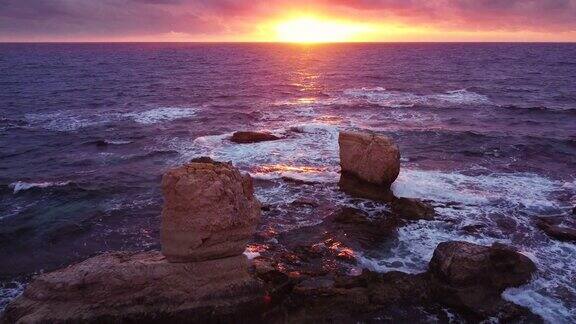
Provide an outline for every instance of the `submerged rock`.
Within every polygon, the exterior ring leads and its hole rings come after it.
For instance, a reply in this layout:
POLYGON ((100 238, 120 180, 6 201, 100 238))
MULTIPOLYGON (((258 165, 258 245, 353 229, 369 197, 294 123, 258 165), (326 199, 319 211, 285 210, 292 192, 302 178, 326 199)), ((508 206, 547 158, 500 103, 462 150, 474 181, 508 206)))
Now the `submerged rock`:
POLYGON ((106 253, 57 271, 36 277, 25 290, 24 294, 15 300, 6 308, 3 322, 8 323, 115 322, 151 322, 166 321, 197 322, 220 319, 228 321, 232 318, 243 319, 244 314, 250 313, 261 304, 263 296, 260 283, 249 276, 247 270, 246 257, 242 255, 224 259, 190 263, 171 263, 158 251, 138 253, 106 253))
POLYGON ((243 131, 236 131, 232 136, 230 140, 235 143, 243 144, 260 142, 267 141, 271 141, 280 139, 281 138, 268 132, 243 131))
POLYGON ((253 234, 260 217, 260 204, 253 194, 253 187, 251 178, 247 175, 243 176, 240 172, 229 163, 221 163, 204 158, 195 160, 191 163, 168 171, 164 176, 162 182, 164 197, 164 206, 162 214, 161 235, 162 252, 171 262, 181 262, 198 261, 228 257, 242 254, 248 240, 253 234))
POLYGON ((341 131, 338 139, 340 150, 340 164, 343 174, 353 175, 363 181, 373 184, 383 186, 389 186, 397 179, 400 169, 400 152, 398 146, 387 136, 369 133, 341 131))
POLYGON ((536 268, 532 261, 512 248, 501 244, 495 244, 490 247, 477 245, 472 243, 455 241, 440 243, 436 248, 428 270, 430 277, 432 293, 437 300, 449 306, 457 308, 483 316, 492 316, 501 312, 514 313, 516 306, 503 300, 500 295, 507 288, 516 287, 529 282, 536 268))
POLYGON ((549 236, 555 239, 562 241, 567 241, 576 242, 576 221, 572 220, 567 217, 555 216, 557 217, 540 217, 537 222, 537 226, 545 232, 549 236))
POLYGON ((394 198, 391 203, 391 208, 393 213, 403 219, 412 220, 420 220, 418 219, 430 220, 434 219, 435 213, 434 208, 428 204, 418 199, 410 198, 402 198, 394 198))

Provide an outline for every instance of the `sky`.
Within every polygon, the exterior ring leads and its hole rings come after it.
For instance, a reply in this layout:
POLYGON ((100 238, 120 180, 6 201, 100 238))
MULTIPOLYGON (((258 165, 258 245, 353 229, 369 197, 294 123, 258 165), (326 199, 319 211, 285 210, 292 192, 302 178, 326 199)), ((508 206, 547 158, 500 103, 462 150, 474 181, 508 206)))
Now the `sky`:
POLYGON ((378 42, 506 41, 531 42, 576 42, 576 0, 312 0, 254 0, 250 1, 230 0, 0 0, 0 42, 117 42, 140 41, 253 42, 337 42, 341 41, 378 42))

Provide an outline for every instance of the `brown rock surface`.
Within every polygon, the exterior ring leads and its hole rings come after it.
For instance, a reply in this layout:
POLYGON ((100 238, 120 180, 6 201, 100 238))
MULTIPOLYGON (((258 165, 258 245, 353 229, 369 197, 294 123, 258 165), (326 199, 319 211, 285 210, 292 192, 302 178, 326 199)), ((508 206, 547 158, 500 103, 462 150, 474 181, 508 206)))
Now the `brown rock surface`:
POLYGON ((432 290, 435 297, 444 304, 469 311, 482 316, 494 315, 504 310, 510 311, 513 307, 499 296, 506 288, 519 286, 528 282, 536 270, 534 263, 527 257, 519 253, 510 247, 494 243, 491 247, 477 245, 472 243, 453 241, 439 244, 435 251, 432 259, 429 264, 429 271, 432 290))
POLYGON ((242 255, 224 259, 190 263, 170 263, 159 251, 138 253, 105 253, 58 271, 38 276, 29 285, 22 296, 13 301, 6 309, 3 321, 7 323, 115 322, 155 322, 162 321, 199 322, 207 320, 242 318, 240 314, 253 312, 262 302, 263 296, 260 283, 251 278, 247 271, 246 257, 242 255))
POLYGON ((364 181, 377 185, 388 186, 396 180, 400 170, 400 154, 398 146, 394 143, 392 139, 386 136, 370 133, 341 131, 339 134, 340 162, 342 173, 353 175, 364 181))
POLYGON ((233 142, 241 144, 252 143, 267 141, 271 141, 280 139, 281 138, 268 132, 243 131, 236 131, 232 136, 230 140, 233 142))
POLYGON ((418 199, 410 198, 394 198, 391 203, 392 212, 402 219, 413 220, 420 220, 418 219, 430 220, 434 219, 435 213, 434 208, 428 204, 418 199))
POLYGON ((168 171, 163 177, 162 184, 165 200, 162 214, 161 235, 162 252, 171 262, 181 262, 198 261, 221 258, 238 255, 244 252, 247 241, 253 234, 260 217, 260 204, 254 196, 252 181, 248 175, 244 176, 229 163, 215 162, 206 158, 196 160, 189 164, 168 171))

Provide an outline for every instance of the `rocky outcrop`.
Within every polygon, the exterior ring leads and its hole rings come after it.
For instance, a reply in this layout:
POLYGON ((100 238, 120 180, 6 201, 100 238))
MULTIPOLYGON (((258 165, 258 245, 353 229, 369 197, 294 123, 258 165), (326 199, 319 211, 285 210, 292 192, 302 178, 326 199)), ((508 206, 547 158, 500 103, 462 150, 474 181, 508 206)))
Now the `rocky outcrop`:
POLYGON ((538 218, 537 222, 537 226, 542 230, 549 236, 555 239, 562 241, 572 242, 576 242, 576 220, 569 216, 565 217, 559 216, 553 216, 551 217, 542 217, 538 218))
POLYGON ((422 219, 426 220, 430 220, 434 219, 435 213, 434 208, 428 204, 418 199, 410 198, 402 198, 393 198, 390 204, 392 212, 399 217, 403 219, 410 220, 418 220, 422 219))
POLYGON ((247 175, 243 175, 229 163, 216 162, 209 159, 199 159, 189 164, 170 170, 164 175, 162 184, 165 201, 162 214, 161 235, 162 252, 170 262, 179 262, 200 261, 238 255, 244 252, 247 241, 253 234, 260 217, 260 204, 253 195, 253 187, 251 178, 247 175))
POLYGON ((400 152, 398 146, 387 136, 369 133, 341 131, 338 139, 340 150, 340 165, 342 170, 342 174, 356 177, 363 181, 380 186, 389 186, 397 179, 400 169, 400 152))
POLYGON ((514 308, 499 296, 506 288, 519 286, 528 282, 536 270, 534 263, 527 257, 519 253, 511 247, 499 244, 495 244, 490 247, 477 245, 472 243, 455 241, 453 242, 445 242, 438 245, 430 262, 428 272, 430 276, 431 291, 434 297, 446 305, 474 313, 480 316, 489 316, 503 312, 509 312, 514 308))
POLYGON ((236 131, 230 139, 232 142, 241 144, 254 143, 266 141, 271 141, 280 139, 281 138, 268 132, 243 131, 236 131))
MULTIPOLYGON (((503 321, 539 323, 541 319, 526 309, 502 299, 501 294, 505 289, 527 283, 535 270, 534 264, 527 258, 509 247, 501 245, 483 246, 465 242, 442 242, 436 249, 428 271, 418 274, 411 274, 395 271, 380 273, 364 270, 360 272, 350 271, 354 269, 355 260, 346 258, 344 262, 353 267, 339 266, 335 263, 335 255, 339 250, 331 248, 334 241, 345 242, 346 234, 334 235, 329 232, 317 243, 302 240, 303 229, 299 229, 281 236, 280 240, 289 250, 271 247, 252 263, 256 274, 266 282, 278 309, 282 322, 356 322, 362 319, 369 321, 375 318, 386 318, 395 322, 411 320, 421 321, 423 317, 432 314, 443 318, 446 309, 451 310, 459 322, 479 322, 493 317, 503 321), (413 317, 408 313, 396 313, 399 304, 402 310, 411 309, 417 312, 413 317)), ((323 229, 337 228, 349 234, 354 234, 352 227, 357 226, 356 233, 371 233, 368 227, 372 221, 352 210, 337 212, 328 223, 318 226, 323 229)), ((358 238, 350 235, 345 244, 351 247, 358 238)))
POLYGON ((248 275, 245 255, 241 255, 224 259, 190 263, 170 263, 159 251, 139 253, 106 253, 57 271, 36 277, 27 288, 22 296, 9 305, 5 312, 4 323, 120 322, 172 321, 191 322, 213 321, 219 318, 223 320, 240 319, 253 308, 259 306, 263 297, 260 284, 248 275))
POLYGON ((249 275, 246 257, 243 253, 248 239, 252 236, 260 216, 260 204, 253 195, 252 183, 249 176, 244 176, 229 163, 220 163, 207 158, 200 158, 187 165, 167 171, 163 179, 164 205, 161 234, 162 252, 156 251, 136 253, 106 253, 58 271, 38 276, 32 281, 23 294, 7 307, 3 321, 7 323, 98 322, 212 322, 245 321, 252 315, 257 315, 265 300, 261 282, 249 275))

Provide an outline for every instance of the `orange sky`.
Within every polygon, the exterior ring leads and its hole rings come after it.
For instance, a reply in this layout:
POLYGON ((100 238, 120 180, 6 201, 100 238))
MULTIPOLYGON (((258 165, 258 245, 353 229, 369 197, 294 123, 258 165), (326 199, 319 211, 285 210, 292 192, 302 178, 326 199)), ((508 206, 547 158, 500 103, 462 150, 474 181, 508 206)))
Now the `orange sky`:
POLYGON ((258 41, 327 42, 353 41, 370 42, 413 42, 472 41, 571 42, 576 41, 576 0, 344 0, 294 1, 280 0, 255 0, 249 1, 229 0, 62 0, 4 0, 0 7, 0 41, 205 41, 247 42, 258 41))

